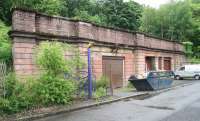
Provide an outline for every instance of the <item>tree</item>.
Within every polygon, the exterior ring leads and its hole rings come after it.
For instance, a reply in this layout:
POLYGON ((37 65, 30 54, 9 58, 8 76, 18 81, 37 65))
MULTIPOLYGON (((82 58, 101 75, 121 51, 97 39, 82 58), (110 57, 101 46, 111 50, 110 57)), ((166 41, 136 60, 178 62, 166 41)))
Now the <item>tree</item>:
POLYGON ((154 10, 150 8, 146 8, 143 13, 142 19, 142 23, 141 30, 142 31, 153 34, 160 37, 165 38, 172 40, 174 40, 185 41, 189 39, 186 37, 192 33, 192 13, 190 7, 190 5, 188 1, 170 1, 172 2, 163 5, 158 9, 154 9, 154 10), (150 25, 151 27, 151 28, 149 27, 150 25))
POLYGON ((143 16, 141 18, 141 23, 140 30, 147 33, 154 35, 155 35, 159 32, 157 32, 159 29, 157 23, 158 25, 158 21, 157 17, 159 17, 155 14, 157 14, 156 9, 152 8, 147 6, 148 7, 145 7, 143 12, 142 14, 143 16))
POLYGON ((0 7, 0 19, 1 19, 7 23, 7 24, 11 24, 11 14, 12 9, 17 7, 20 8, 36 10, 36 11, 45 13, 51 15, 60 15, 61 11, 63 10, 64 4, 63 0, 1 0, 0 7))
POLYGON ((93 8, 91 3, 90 0, 64 0, 65 6, 65 7, 61 14, 63 15, 61 16, 66 16, 71 18, 76 16, 78 12, 83 11, 88 11, 92 8, 93 8))
POLYGON ((0 61, 3 61, 7 63, 8 64, 12 63, 11 62, 11 42, 9 37, 8 34, 7 34, 10 29, 9 27, 5 26, 5 25, 1 20, 0 22, 0 61))
POLYGON ((138 29, 140 25, 140 19, 142 11, 142 6, 135 2, 131 1, 127 2, 123 2, 123 0, 104 0, 103 3, 103 13, 105 14, 106 18, 106 23, 111 26, 127 29, 132 30, 138 30, 138 29))
POLYGON ((195 56, 199 58, 200 58, 200 0, 193 0, 191 4, 192 13, 193 23, 193 34, 187 36, 189 37, 191 42, 193 42, 194 46, 193 49, 194 53, 194 57, 195 56))

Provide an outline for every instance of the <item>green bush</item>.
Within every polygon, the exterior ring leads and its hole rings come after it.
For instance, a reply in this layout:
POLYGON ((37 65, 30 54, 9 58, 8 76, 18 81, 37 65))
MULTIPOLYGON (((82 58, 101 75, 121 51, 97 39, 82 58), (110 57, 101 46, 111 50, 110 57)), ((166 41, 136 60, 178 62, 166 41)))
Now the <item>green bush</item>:
POLYGON ((36 90, 38 98, 38 102, 42 102, 41 103, 46 105, 53 104, 66 104, 70 103, 71 100, 72 102, 72 98, 74 94, 75 90, 75 86, 73 82, 69 80, 65 80, 61 78, 49 76, 50 75, 43 75, 38 82, 38 84, 36 86, 36 90))
POLYGON ((96 98, 98 100, 101 98, 106 96, 106 88, 100 87, 99 88, 98 87, 94 93, 94 98, 96 98))
POLYGON ((41 42, 39 46, 36 50, 36 57, 35 59, 37 64, 38 64, 41 69, 45 70, 46 73, 50 75, 59 76, 59 75, 65 73, 63 72, 70 74, 76 74, 76 69, 81 69, 84 64, 81 58, 77 49, 74 49, 66 43, 64 44, 60 42, 41 42), (67 59, 65 59, 65 52, 70 52, 74 54, 74 55, 67 59))
POLYGON ((2 114, 6 112, 9 112, 11 107, 10 108, 10 103, 8 99, 5 99, 0 97, 0 114, 2 114))
POLYGON ((96 81, 96 89, 93 96, 95 97, 93 98, 96 98, 98 100, 101 98, 106 96, 107 95, 106 91, 109 86, 110 81, 109 80, 107 77, 103 76, 102 76, 97 80, 96 81))
POLYGON ((14 73, 10 73, 6 76, 5 87, 6 97, 8 97, 12 95, 13 95, 14 91, 16 87, 16 82, 17 84, 16 78, 14 73))
POLYGON ((200 58, 194 57, 190 57, 192 58, 188 58, 189 62, 195 64, 200 64, 200 58))
POLYGON ((7 34, 10 29, 11 28, 7 27, 0 19, 0 60, 4 61, 5 62, 10 65, 12 58, 12 54, 11 49, 12 51, 11 46, 11 42, 9 37, 8 34, 7 34))
POLYGON ((36 61, 39 66, 43 69, 45 69, 45 70, 49 75, 53 75, 55 76, 60 73, 66 70, 66 66, 64 56, 65 49, 64 49, 62 44, 58 42, 41 42, 39 46, 36 53, 36 61))
POLYGON ((73 51, 75 52, 75 56, 65 61, 64 55, 65 49, 70 48, 67 44, 63 45, 62 43, 56 42, 42 42, 39 46, 36 55, 36 61, 44 72, 39 77, 29 78, 22 81, 17 80, 14 73, 11 73, 6 76, 5 87, 6 97, 0 97, 0 113, 4 113, 9 114, 19 112, 23 110, 28 109, 34 106, 40 106, 56 104, 69 104, 72 100, 75 93, 76 87, 74 82, 72 78, 64 79, 64 72, 71 74, 76 74, 74 69, 81 68, 82 63, 78 51, 73 51))
POLYGON ((104 76, 101 76, 100 79, 99 78, 96 82, 96 87, 97 89, 101 87, 105 88, 109 87, 109 84, 110 82, 108 78, 104 76))
POLYGON ((46 73, 43 73, 40 78, 37 85, 36 90, 37 94, 39 97, 38 99, 44 104, 46 105, 51 104, 67 104, 71 101, 76 89, 75 83, 73 82, 73 78, 64 79, 62 75, 64 75, 64 72, 72 76, 70 77, 75 77, 76 73, 76 69, 80 69, 81 68, 83 64, 78 51, 74 49, 67 44, 66 43, 64 44, 60 42, 41 42, 36 52, 36 60, 37 64, 42 68, 40 69, 44 69, 46 73), (66 52, 70 52, 74 54, 75 55, 68 59, 65 59, 64 54, 66 52))
POLYGON ((6 94, 5 98, 0 98, 0 107, 1 113, 4 113, 9 114, 18 112, 22 110, 27 109, 33 106, 35 102, 34 100, 36 95, 34 93, 31 87, 29 86, 31 85, 29 81, 28 81, 25 83, 20 82, 18 81, 13 73, 9 73, 6 78, 5 84, 5 88, 6 94))

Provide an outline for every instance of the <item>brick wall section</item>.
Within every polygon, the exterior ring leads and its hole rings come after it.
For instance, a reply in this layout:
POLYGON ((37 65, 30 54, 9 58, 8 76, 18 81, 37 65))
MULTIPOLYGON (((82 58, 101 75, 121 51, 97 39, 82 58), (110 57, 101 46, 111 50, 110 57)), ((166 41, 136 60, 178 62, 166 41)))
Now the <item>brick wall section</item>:
MULTIPOLYGON (((17 75, 30 75, 37 74, 38 70, 34 62, 33 53, 34 53, 34 49, 40 41, 45 39, 42 37, 51 36, 47 39, 56 39, 64 41, 69 42, 69 38, 72 45, 80 51, 80 54, 85 63, 85 69, 87 72, 87 45, 86 41, 91 41, 95 42, 94 46, 91 49, 92 71, 96 79, 102 76, 102 60, 103 56, 119 56, 124 58, 123 71, 123 84, 124 86, 128 84, 128 78, 133 74, 144 74, 145 70, 145 56, 163 57, 171 57, 172 61, 172 69, 174 69, 185 62, 185 56, 180 52, 183 52, 183 46, 179 43, 163 40, 153 37, 151 37, 141 33, 127 32, 123 30, 118 30, 104 27, 100 27, 92 24, 78 21, 74 21, 68 20, 64 18, 47 16, 42 14, 20 10, 16 10, 13 12, 12 27, 13 33, 10 34, 13 39, 13 52, 14 68, 17 75), (118 52, 112 52, 113 48, 118 47, 118 52), (54 35, 56 37, 50 37, 54 35), (17 32, 21 32, 20 34, 17 32)), ((65 52, 65 58, 69 58, 74 55, 69 51, 65 52)))
POLYGON ((36 43, 35 39, 31 39, 27 38, 16 37, 15 39, 14 37, 13 44, 13 58, 14 68, 18 76, 19 75, 26 75, 35 74, 37 73, 37 69, 34 63, 33 55, 34 47, 36 47, 36 43))
POLYGON ((36 13, 32 12, 16 11, 13 12, 12 23, 12 30, 24 31, 29 32, 36 32, 35 29, 35 21, 36 13))
POLYGON ((154 37, 150 37, 144 34, 132 32, 129 32, 121 30, 117 30, 103 27, 99 27, 90 23, 81 22, 77 21, 71 21, 60 17, 56 17, 48 16, 32 12, 23 11, 21 10, 15 10, 13 14, 13 30, 23 31, 30 32, 42 33, 59 36, 74 37, 82 38, 91 40, 95 40, 101 42, 103 42, 127 45, 128 46, 140 46, 150 48, 166 50, 179 51, 183 51, 183 48, 181 44, 164 40, 158 39, 154 37))
POLYGON ((67 21, 62 19, 56 18, 52 19, 52 17, 45 16, 41 15, 37 15, 36 18, 35 24, 36 28, 36 32, 50 34, 61 36, 76 36, 76 24, 75 22, 67 21))
MULTIPOLYGON (((166 57, 170 57, 171 59, 171 66, 172 70, 174 70, 178 67, 184 64, 185 61, 186 63, 186 59, 184 55, 175 54, 162 52, 156 52, 141 50, 137 50, 135 51, 134 52, 135 58, 134 62, 136 71, 135 69, 135 73, 138 74, 144 74, 145 70, 145 57, 147 56, 158 57, 156 58, 161 57, 162 57, 162 61, 163 61, 163 58, 166 57)), ((163 69, 163 65, 164 65, 162 62, 162 69, 163 69)), ((157 64, 159 63, 156 63, 156 66, 158 66, 157 64)))

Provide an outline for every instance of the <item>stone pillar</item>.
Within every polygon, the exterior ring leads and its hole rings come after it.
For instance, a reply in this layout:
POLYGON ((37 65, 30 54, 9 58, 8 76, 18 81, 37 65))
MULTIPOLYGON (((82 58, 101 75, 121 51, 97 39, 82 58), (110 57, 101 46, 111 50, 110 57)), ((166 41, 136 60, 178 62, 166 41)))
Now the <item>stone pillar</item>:
POLYGON ((155 68, 157 72, 159 69, 159 64, 158 66, 159 61, 159 57, 155 57, 155 68))
POLYGON ((124 60, 124 79, 123 83, 124 81, 123 85, 126 86, 128 85, 128 80, 131 75, 135 73, 134 70, 134 58, 135 60, 134 56, 132 52, 131 52, 124 54, 125 59, 124 60))
POLYGON ((36 46, 36 42, 35 39, 25 38, 18 37, 14 37, 13 42, 12 50, 13 58, 14 69, 17 75, 32 75, 37 73, 37 69, 35 64, 34 63, 33 55, 34 51, 34 47, 36 46))
POLYGON ((138 74, 143 75, 145 72, 145 55, 143 51, 141 50, 137 50, 135 51, 134 52, 135 57, 134 61, 135 67, 134 65, 135 69, 136 74, 138 74))
POLYGON ((28 33, 33 33, 36 31, 35 26, 35 20, 36 14, 33 12, 28 12, 21 10, 16 10, 13 12, 12 19, 12 31, 13 31, 11 35, 12 37, 13 45, 12 45, 13 63, 14 69, 16 73, 16 75, 20 76, 21 75, 25 76, 26 75, 31 75, 36 73, 37 72, 36 65, 35 67, 33 56, 34 48, 36 45, 36 41, 34 37, 25 37, 25 34, 28 33), (18 33, 19 32, 22 34, 18 35, 18 33), (22 36, 24 37, 19 37, 22 36))

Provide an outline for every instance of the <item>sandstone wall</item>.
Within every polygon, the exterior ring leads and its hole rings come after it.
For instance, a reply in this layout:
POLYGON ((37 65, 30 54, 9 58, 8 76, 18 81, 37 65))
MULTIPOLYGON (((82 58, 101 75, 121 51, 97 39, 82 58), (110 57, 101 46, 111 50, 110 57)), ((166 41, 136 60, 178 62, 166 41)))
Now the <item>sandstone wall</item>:
MULTIPOLYGON (((183 50, 183 45, 177 42, 166 40, 161 39, 147 35, 142 33, 132 32, 125 30, 120 30, 115 28, 111 28, 100 26, 90 23, 73 20, 65 19, 67 18, 49 16, 38 13, 32 11, 18 10, 13 11, 12 26, 12 31, 10 32, 13 42, 13 51, 14 69, 18 75, 30 75, 37 74, 38 70, 34 62, 34 49, 41 41, 50 40, 57 40, 62 42, 66 42, 76 46, 80 51, 81 56, 87 64, 87 46, 88 42, 94 42, 94 46, 91 48, 92 54, 92 71, 95 77, 98 78, 102 75, 102 56, 117 56, 124 57, 123 72, 123 84, 127 85, 127 81, 130 75, 135 74, 141 74, 145 72, 145 56, 163 57, 170 57, 172 62, 171 68, 174 69, 179 66, 185 62, 185 58, 183 50)), ((66 57, 69 57, 69 52, 66 52, 66 57)))
POLYGON ((39 34, 48 36, 64 37, 68 38, 72 37, 77 38, 81 38, 84 40, 92 40, 97 41, 103 43, 109 43, 121 45, 134 47, 139 46, 137 47, 165 50, 176 52, 182 52, 183 48, 182 44, 175 42, 170 41, 168 40, 164 40, 149 36, 141 33, 129 32, 125 30, 120 30, 112 28, 109 28, 103 27, 89 23, 71 20, 69 20, 65 18, 48 16, 41 14, 33 12, 29 12, 20 10, 16 10, 13 14, 13 22, 12 27, 13 25, 13 31, 28 32, 33 32, 29 34, 39 34))

